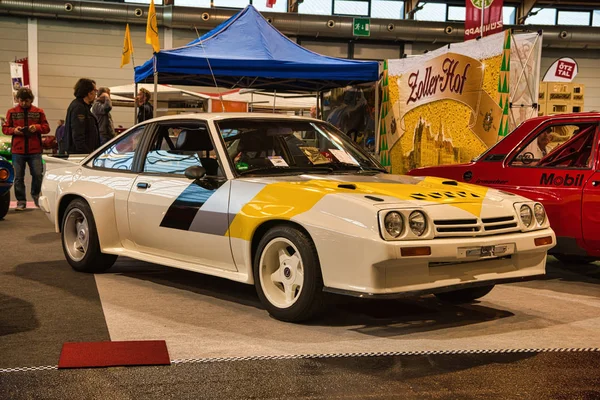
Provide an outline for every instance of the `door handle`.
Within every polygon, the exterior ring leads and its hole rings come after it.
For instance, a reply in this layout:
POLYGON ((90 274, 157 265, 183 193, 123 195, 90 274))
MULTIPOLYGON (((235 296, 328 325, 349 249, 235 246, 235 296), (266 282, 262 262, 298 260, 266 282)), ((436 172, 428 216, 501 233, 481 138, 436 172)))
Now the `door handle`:
POLYGON ((600 186, 600 181, 592 181, 592 186, 596 187, 599 186, 600 186))
POLYGON ((137 187, 141 189, 146 189, 150 187, 151 185, 149 183, 143 182, 139 182, 138 184, 137 182, 137 187))

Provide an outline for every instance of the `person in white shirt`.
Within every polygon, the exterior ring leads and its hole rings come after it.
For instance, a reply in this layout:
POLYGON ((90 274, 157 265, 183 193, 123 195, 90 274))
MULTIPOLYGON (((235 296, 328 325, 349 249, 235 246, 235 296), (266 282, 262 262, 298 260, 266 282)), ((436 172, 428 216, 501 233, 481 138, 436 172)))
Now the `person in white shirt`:
POLYGON ((551 141, 552 129, 548 129, 544 131, 522 151, 519 157, 524 164, 532 165, 536 165, 540 160, 548 154, 549 150, 548 145, 551 141))

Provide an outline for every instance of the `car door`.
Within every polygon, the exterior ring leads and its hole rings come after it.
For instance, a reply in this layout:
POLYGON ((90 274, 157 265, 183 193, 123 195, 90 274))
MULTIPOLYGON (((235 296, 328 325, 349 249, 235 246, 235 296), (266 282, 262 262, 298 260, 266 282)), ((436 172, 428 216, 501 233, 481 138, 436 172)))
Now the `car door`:
POLYGON ((115 226, 118 237, 110 241, 116 247, 123 247, 127 249, 133 249, 133 244, 130 239, 130 234, 127 212, 127 203, 129 195, 137 176, 136 165, 139 161, 139 152, 148 133, 146 125, 140 125, 133 128, 112 142, 96 155, 89 165, 94 171, 87 173, 87 182, 105 186, 104 194, 105 198, 113 197, 114 205, 109 209, 104 209, 98 219, 97 223, 107 223, 115 226))
POLYGON ((598 134, 598 124, 594 123, 576 123, 544 125, 524 143, 512 152, 507 159, 502 179, 507 180, 505 184, 496 187, 514 192, 543 203, 547 210, 551 224, 559 237, 563 236, 572 238, 581 239, 582 234, 581 229, 582 198, 584 186, 594 173, 592 166, 594 159, 594 150, 598 134))
POLYGON ((596 150, 595 171, 585 185, 583 193, 582 206, 582 213, 581 217, 584 241, 588 250, 595 252, 599 256, 600 248, 600 152, 599 138, 596 143, 596 150))
POLYGON ((131 236, 137 250, 141 252, 191 263, 228 270, 236 270, 231 253, 227 232, 228 226, 227 208, 229 199, 229 184, 223 174, 208 127, 205 122, 198 120, 186 121, 166 121, 157 123, 153 138, 149 142, 145 156, 141 162, 140 172, 134 184, 128 199, 128 214, 131 236), (202 180, 189 180, 185 175, 185 169, 194 166, 203 166, 208 173, 202 180))

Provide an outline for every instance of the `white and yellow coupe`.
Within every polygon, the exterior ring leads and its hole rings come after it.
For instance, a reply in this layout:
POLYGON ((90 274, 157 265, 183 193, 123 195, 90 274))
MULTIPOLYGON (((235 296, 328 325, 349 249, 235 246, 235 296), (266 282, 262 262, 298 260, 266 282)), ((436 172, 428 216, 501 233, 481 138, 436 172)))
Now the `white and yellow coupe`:
POLYGON ((328 123, 306 118, 256 114, 230 114, 226 113, 163 117, 137 125, 77 163, 62 163, 46 172, 39 204, 61 235, 65 257, 74 270, 99 273, 111 267, 119 255, 254 284, 261 302, 273 317, 287 321, 303 321, 319 310, 324 291, 363 297, 393 297, 433 293, 442 300, 468 302, 486 295, 496 284, 544 275, 547 251, 556 243, 542 204, 505 192, 443 179, 388 175, 381 165, 328 123))

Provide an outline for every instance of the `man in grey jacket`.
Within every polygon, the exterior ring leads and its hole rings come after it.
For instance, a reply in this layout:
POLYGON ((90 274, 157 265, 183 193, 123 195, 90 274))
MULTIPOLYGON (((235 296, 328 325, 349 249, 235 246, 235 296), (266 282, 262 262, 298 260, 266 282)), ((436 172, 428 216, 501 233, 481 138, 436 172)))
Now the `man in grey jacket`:
POLYGON ((92 106, 92 112, 97 119, 100 137, 100 144, 102 145, 114 137, 115 133, 112 118, 110 112, 112 108, 112 103, 110 97, 110 89, 102 86, 98 91, 97 97, 92 106))

